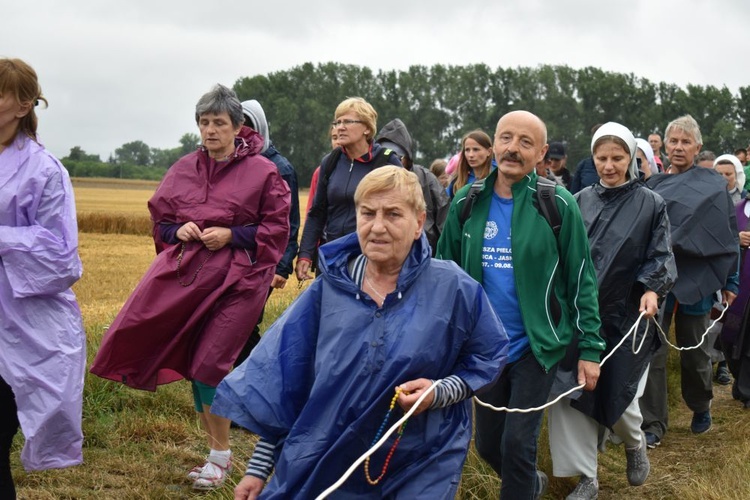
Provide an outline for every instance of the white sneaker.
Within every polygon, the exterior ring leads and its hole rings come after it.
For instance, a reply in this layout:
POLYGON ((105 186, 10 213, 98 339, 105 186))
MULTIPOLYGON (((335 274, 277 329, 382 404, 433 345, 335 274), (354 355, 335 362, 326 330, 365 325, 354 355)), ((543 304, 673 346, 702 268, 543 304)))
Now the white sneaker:
POLYGON ((223 467, 209 460, 204 466, 200 474, 195 480, 193 484, 193 489, 200 490, 212 490, 221 487, 225 482, 227 477, 230 473, 232 468, 231 458, 227 463, 227 467, 223 467))

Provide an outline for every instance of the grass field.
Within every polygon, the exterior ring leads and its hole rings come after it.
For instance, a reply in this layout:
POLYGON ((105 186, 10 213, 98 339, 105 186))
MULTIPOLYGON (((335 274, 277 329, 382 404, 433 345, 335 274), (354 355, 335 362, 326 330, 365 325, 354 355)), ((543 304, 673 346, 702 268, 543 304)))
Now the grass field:
MULTIPOLYGON (((87 375, 84 396, 84 466, 26 474, 21 467, 18 458, 22 439, 17 437, 12 458, 19 497, 25 499, 184 499, 188 498, 233 499, 230 486, 209 494, 195 494, 184 474, 201 461, 207 449, 193 409, 189 383, 180 382, 160 387, 156 394, 137 391, 87 375)), ((679 398, 676 355, 670 361, 671 406, 670 428, 663 445, 649 453, 653 470, 646 484, 638 488, 628 487, 625 475, 625 459, 622 447, 612 447, 600 457, 600 499, 715 499, 750 498, 750 415, 731 399, 728 387, 715 386, 714 428, 704 435, 694 436, 689 431, 690 413, 679 398)), ((103 333, 148 267, 154 255, 152 240, 147 235, 80 233, 80 254, 84 264, 84 277, 74 286, 82 311, 87 332, 89 363, 96 352, 103 333)), ((147 215, 145 203, 154 187, 135 189, 133 184, 103 183, 99 186, 75 184, 79 203, 100 214, 118 214, 131 209, 134 215, 147 215), (141 202, 141 212, 134 209, 141 202)), ((496 499, 500 481, 476 456, 472 449, 466 464, 458 499, 496 499)), ((239 480, 255 439, 244 431, 232 430, 232 443, 236 467, 231 480, 239 480)), ((273 294, 266 311, 266 325, 273 321, 299 293, 295 279, 291 277, 290 286, 273 294)), ((564 498, 573 486, 575 480, 553 478, 547 498, 564 498)), ((543 430, 540 445, 539 467, 549 473, 551 469, 546 434, 543 430)))

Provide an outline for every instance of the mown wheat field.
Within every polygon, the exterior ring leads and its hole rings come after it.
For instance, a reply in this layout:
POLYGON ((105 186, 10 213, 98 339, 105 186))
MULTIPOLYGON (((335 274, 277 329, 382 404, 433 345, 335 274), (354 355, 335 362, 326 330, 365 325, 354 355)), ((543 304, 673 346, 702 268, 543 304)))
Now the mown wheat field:
MULTIPOLYGON (((230 483, 218 491, 206 494, 193 492, 185 476, 188 470, 202 461, 207 449, 193 409, 189 384, 184 381, 160 387, 156 393, 137 391, 87 374, 84 395, 84 464, 73 468, 32 473, 24 472, 18 459, 23 437, 17 437, 12 458, 19 499, 180 499, 187 498, 232 499, 232 483, 240 479, 256 438, 243 431, 232 430, 232 448, 236 460, 230 483)), ((715 385, 714 428, 704 435, 694 436, 689 432, 690 414, 680 399, 676 356, 671 355, 670 430, 661 446, 649 453, 653 469, 646 484, 638 488, 628 487, 625 475, 625 460, 623 447, 612 447, 599 457, 600 499, 636 498, 730 499, 750 498, 750 414, 732 400, 728 388, 715 385)), ((75 287, 87 331, 89 363, 93 359, 103 333, 150 264, 154 254, 146 202, 157 184, 148 181, 86 180, 74 179, 79 214, 80 254, 84 264, 84 275, 75 287)), ((496 499, 500 481, 476 456, 472 448, 466 464, 458 499, 496 499)), ((278 317, 299 292, 295 278, 291 278, 285 290, 273 292, 266 311, 264 327, 278 317)), ((574 485, 575 480, 553 478, 546 498, 564 498, 574 485)), ((544 428, 540 442, 539 466, 550 475, 552 471, 544 428)), ((302 194, 301 206, 306 206, 306 194, 302 194)))

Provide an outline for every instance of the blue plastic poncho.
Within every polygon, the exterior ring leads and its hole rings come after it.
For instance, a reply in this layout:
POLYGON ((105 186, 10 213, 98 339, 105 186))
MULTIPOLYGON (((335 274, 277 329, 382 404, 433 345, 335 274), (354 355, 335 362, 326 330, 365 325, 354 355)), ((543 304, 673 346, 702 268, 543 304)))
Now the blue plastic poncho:
MULTIPOLYGON (((480 285, 451 262, 430 259, 430 246, 424 236, 415 243, 401 271, 396 290, 387 296, 382 309, 353 283, 347 271, 347 261, 361 253, 355 233, 321 247, 321 275, 269 329, 246 362, 225 378, 218 388, 212 411, 236 422, 272 442, 283 442, 274 473, 261 498, 313 498, 339 479, 357 458, 367 451, 387 411, 397 385, 418 378, 440 379, 452 374, 460 376, 474 392, 493 381, 504 367, 507 350, 507 336, 480 285)), ((430 410, 410 419, 383 481, 375 487, 368 484, 361 469, 353 474, 330 498, 355 497, 381 498, 386 496, 454 498, 471 436, 471 408, 469 400, 442 409, 430 410)), ((377 475, 395 436, 371 457, 371 474, 377 475)))
POLYGON ((29 470, 64 467, 79 464, 82 460, 81 414, 84 370, 86 360, 85 339, 80 312, 70 287, 81 277, 82 267, 77 251, 77 225, 73 194, 67 172, 44 148, 20 133, 13 143, 0 154, 0 376, 12 387, 16 400, 20 425, 26 440, 21 456, 24 467, 29 470))

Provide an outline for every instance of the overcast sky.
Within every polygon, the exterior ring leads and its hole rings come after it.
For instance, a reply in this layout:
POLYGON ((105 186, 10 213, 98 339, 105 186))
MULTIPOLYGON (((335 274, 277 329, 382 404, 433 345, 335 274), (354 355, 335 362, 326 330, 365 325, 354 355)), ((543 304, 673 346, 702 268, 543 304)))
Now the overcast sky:
MULTIPOLYGON (((576 68, 591 66, 672 83, 726 86, 733 92, 750 83, 750 0, 418 0, 333 1, 148 0, 39 0, 3 2, 0 36, 0 56, 23 58, 35 68, 50 106, 39 111, 41 140, 57 157, 66 156, 73 145, 106 158, 125 142, 140 140, 155 148, 174 148, 185 132, 197 132, 192 114, 198 98, 217 82, 231 86, 238 78, 288 69, 306 62, 338 62, 380 69, 405 69, 412 65, 485 63, 491 68, 564 64, 576 68)), ((272 122, 274 110, 265 109, 272 122)))

